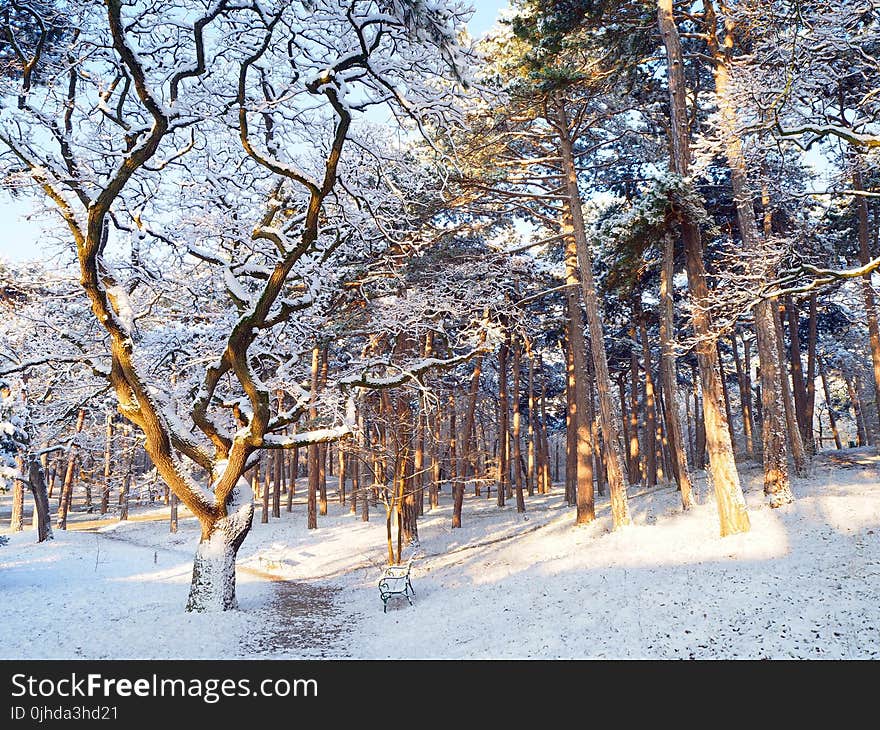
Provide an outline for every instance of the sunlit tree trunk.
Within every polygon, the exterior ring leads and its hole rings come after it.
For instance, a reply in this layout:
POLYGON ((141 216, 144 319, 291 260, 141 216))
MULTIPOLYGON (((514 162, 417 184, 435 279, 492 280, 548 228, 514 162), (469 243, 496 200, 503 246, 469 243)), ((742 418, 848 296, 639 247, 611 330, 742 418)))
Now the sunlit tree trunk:
POLYGON ((549 440, 547 430, 546 403, 546 375, 542 361, 538 366, 542 374, 541 383, 540 408, 540 416, 538 432, 539 443, 538 448, 538 493, 543 494, 549 493, 552 487, 549 440))
MULTIPOLYGON (((684 239, 689 288, 696 307, 693 318, 693 326, 697 339, 696 350, 704 399, 705 422, 712 479, 720 521, 721 536, 748 531, 750 524, 735 464, 729 433, 726 427, 712 329, 706 305, 709 296, 703 259, 700 232, 692 221, 682 219, 682 234, 684 239)), ((685 78, 681 45, 673 14, 673 0, 658 0, 658 22, 667 57, 674 171, 683 177, 687 177, 690 155, 685 78)))
POLYGON ((103 486, 100 507, 100 514, 106 514, 108 510, 111 485, 112 463, 113 424, 112 415, 108 413, 106 417, 105 430, 104 464, 103 473, 103 486))
POLYGON ((299 448, 294 448, 291 455, 291 467, 288 482, 288 489, 286 503, 286 510, 288 513, 292 512, 293 502, 296 489, 296 481, 298 477, 299 465, 299 448))
POLYGON ((657 486, 657 419, 650 347, 645 319, 640 316, 639 321, 641 346, 643 359, 646 433, 645 438, 646 485, 650 487, 657 486))
POLYGON ((529 496, 534 496, 536 481, 536 446, 535 442, 536 436, 535 424, 536 414, 536 403, 534 383, 535 370, 534 365, 534 356, 530 346, 527 351, 528 363, 528 413, 527 436, 527 462, 526 483, 529 496))
POLYGON ((346 458, 345 451, 341 448, 341 444, 337 444, 337 448, 336 452, 337 462, 338 490, 338 495, 339 503, 343 505, 346 503, 346 480, 348 476, 346 472, 346 458))
POLYGON ((569 423, 566 478, 566 496, 568 504, 576 504, 576 524, 586 524, 595 519, 595 506, 593 478, 593 458, 594 446, 589 413, 588 375, 585 334, 577 287, 577 256, 573 239, 568 237, 565 249, 566 280, 569 285, 566 289, 567 337, 567 369, 570 398, 568 402, 569 423))
MULTIPOLYGON (((317 529, 317 499, 319 484, 319 444, 308 444, 307 451, 308 491, 307 500, 307 529, 317 529)), ((315 403, 317 397, 320 367, 320 350, 317 346, 312 349, 311 380, 311 402, 308 413, 309 420, 313 423, 317 418, 317 407, 315 403)))
MULTIPOLYGON (((10 528, 12 532, 19 532, 24 530, 24 484, 21 478, 13 479, 12 490, 12 498, 10 528)), ((18 456, 17 461, 17 470, 20 475, 24 476, 24 459, 18 456)))
MULTIPOLYGON (((327 460, 329 444, 320 444, 318 448, 318 478, 319 500, 318 499, 319 513, 322 516, 327 515, 328 507, 326 474, 327 468, 327 460)), ((320 352, 320 369, 319 382, 317 391, 323 391, 326 387, 329 367, 328 346, 325 346, 320 352)), ((382 397, 386 396, 385 390, 382 397)))
POLYGON ((639 370, 638 357, 636 350, 637 339, 635 326, 630 326, 629 331, 629 337, 632 344, 630 352, 630 394, 629 417, 629 446, 630 458, 633 465, 632 475, 630 479, 631 484, 642 485, 645 481, 645 464, 642 458, 639 436, 639 370))
POLYGON ((512 377, 512 421, 512 441, 513 445, 512 454, 517 512, 521 513, 525 511, 523 472, 521 468, 522 463, 521 434, 520 390, 521 382, 521 345, 515 341, 513 352, 512 377))
POLYGON ((499 436, 497 478, 497 506, 504 507, 510 475, 508 457, 508 413, 509 409, 508 396, 507 368, 508 358, 508 345, 506 341, 499 347, 498 362, 498 374, 499 384, 498 389, 499 407, 498 430, 499 436))
POLYGON ((453 506, 452 528, 461 528, 464 486, 457 476, 456 430, 456 406, 454 393, 450 392, 448 401, 449 451, 450 481, 452 486, 453 506))
MULTIPOLYGON (((862 291, 869 334, 869 343, 871 352, 874 390, 874 398, 877 405, 878 414, 880 414, 880 326, 878 320, 873 286, 871 282, 872 274, 868 273, 862 278, 862 291)), ((863 196, 856 196, 855 201, 858 225, 859 260, 862 265, 866 265, 871 259, 871 254, 869 246, 869 229, 867 199, 863 196)), ((852 173, 853 187, 855 191, 864 191, 864 183, 861 168, 856 164, 852 173)))
POLYGON ((592 268, 592 260, 587 239, 575 164, 573 146, 569 131, 569 124, 563 101, 557 96, 554 100, 560 152, 565 188, 564 207, 570 218, 571 230, 562 232, 567 236, 574 239, 584 305, 589 331, 595 377, 597 382, 599 410, 598 419, 606 447, 605 462, 610 494, 612 521, 615 529, 630 523, 626 486, 618 446, 618 432, 614 417, 611 390, 611 383, 604 343, 603 329, 592 268))
MULTIPOLYGON (((754 322, 760 366, 764 489, 771 507, 778 507, 793 501, 788 472, 787 448, 779 372, 780 366, 771 301, 763 299, 754 306, 754 322)), ((725 149, 735 205, 738 225, 744 250, 760 254, 762 244, 755 216, 753 196, 748 183, 736 109, 729 95, 729 53, 733 46, 733 22, 728 17, 723 44, 719 43, 713 21, 714 9, 710 0, 705 0, 709 33, 709 46, 715 62, 715 89, 726 142, 725 149)), ((797 325, 794 321, 792 336, 792 363, 796 362, 800 381, 796 387, 803 388, 799 350, 795 349, 797 342, 797 325)), ((806 438, 812 428, 802 422, 802 432, 806 438)), ((806 392, 802 408, 806 409, 806 392)))
POLYGON ((566 413, 565 486, 564 499, 567 506, 572 506, 575 502, 577 466, 577 424, 576 415, 577 411, 575 390, 576 372, 571 342, 571 327, 570 320, 565 329, 564 351, 566 370, 566 413))

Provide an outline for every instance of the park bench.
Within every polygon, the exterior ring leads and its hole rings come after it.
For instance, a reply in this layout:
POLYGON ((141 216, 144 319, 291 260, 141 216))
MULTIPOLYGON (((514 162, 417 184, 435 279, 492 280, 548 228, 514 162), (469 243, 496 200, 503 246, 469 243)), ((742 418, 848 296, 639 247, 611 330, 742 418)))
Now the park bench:
POLYGON ((387 612, 387 601, 394 596, 404 596, 412 606, 411 594, 415 595, 410 578, 411 567, 415 556, 413 554, 404 565, 392 565, 385 568, 379 581, 378 586, 383 605, 383 613, 387 612))

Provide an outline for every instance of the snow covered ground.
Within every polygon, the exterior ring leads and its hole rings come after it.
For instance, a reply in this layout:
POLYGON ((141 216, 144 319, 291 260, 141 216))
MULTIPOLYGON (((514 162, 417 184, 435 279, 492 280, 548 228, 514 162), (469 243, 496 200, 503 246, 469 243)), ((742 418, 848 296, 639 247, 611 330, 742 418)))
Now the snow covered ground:
POLYGON ((698 482, 699 506, 690 514, 681 514, 677 493, 668 487, 629 492, 634 526, 611 534, 607 500, 599 498, 598 520, 586 527, 573 526, 573 510, 561 505, 561 492, 527 499, 527 514, 517 515, 514 504, 499 510, 493 500, 466 496, 463 529, 452 531, 449 493, 442 493, 443 505, 420 520, 421 554, 414 567, 415 607, 392 599, 385 615, 375 586, 385 558, 384 508, 377 506, 366 524, 333 500, 317 531, 307 531, 303 503, 268 525, 255 524, 240 553, 238 587, 240 610, 215 617, 183 612, 197 533, 195 520, 182 520, 179 533, 169 535, 165 521, 113 522, 97 531, 59 533, 51 544, 36 545, 30 532, 16 534, 0 551, 0 598, 5 616, 0 626, 0 655, 6 658, 43 657, 146 658, 158 657, 348 657, 499 658, 503 657, 638 658, 880 658, 880 457, 863 448, 817 458, 810 480, 795 480, 796 503, 776 511, 763 506, 759 469, 743 470, 753 529, 749 534, 719 539, 715 507, 704 480, 698 482))

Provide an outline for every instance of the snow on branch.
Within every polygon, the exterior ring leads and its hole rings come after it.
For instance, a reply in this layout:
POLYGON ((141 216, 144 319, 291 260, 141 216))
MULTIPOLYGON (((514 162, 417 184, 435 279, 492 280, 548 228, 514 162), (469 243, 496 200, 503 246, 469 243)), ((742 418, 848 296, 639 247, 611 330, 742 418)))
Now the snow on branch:
POLYGON ((348 376, 339 381, 342 387, 389 388, 397 387, 410 382, 419 383, 419 377, 432 370, 442 370, 451 368, 463 363, 478 355, 490 351, 488 344, 473 349, 464 354, 444 359, 430 357, 421 359, 404 367, 393 363, 386 359, 372 361, 361 373, 348 376), (378 366, 395 369, 399 372, 381 376, 371 374, 369 370, 373 370, 378 366))
POLYGON ((772 281, 768 282, 760 294, 760 298, 764 299, 809 292, 848 280, 868 276, 880 267, 880 257, 876 257, 863 265, 848 269, 834 269, 818 267, 808 263, 802 263, 795 267, 781 271, 777 278, 772 281))

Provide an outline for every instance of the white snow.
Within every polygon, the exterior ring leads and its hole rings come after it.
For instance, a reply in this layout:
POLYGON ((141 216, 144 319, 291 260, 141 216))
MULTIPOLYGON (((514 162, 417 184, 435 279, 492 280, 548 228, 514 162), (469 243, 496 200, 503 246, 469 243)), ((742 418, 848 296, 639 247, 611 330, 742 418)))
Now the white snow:
POLYGON ((179 534, 168 535, 166 521, 109 522, 101 532, 57 532, 55 541, 37 546, 30 532, 15 534, 0 551, 0 589, 6 614, 0 633, 4 657, 180 657, 305 656, 490 658, 494 657, 719 658, 880 658, 880 539, 880 458, 869 449, 847 451, 851 466, 819 457, 812 478, 795 482, 796 503, 774 511, 765 506, 758 469, 742 470, 753 529, 747 534, 720 539, 714 501, 702 478, 696 481, 701 503, 689 514, 681 514, 677 493, 669 487, 629 491, 634 526, 611 533, 607 499, 598 499, 598 519, 586 528, 573 526, 573 509, 562 506, 562 490, 528 499, 525 515, 466 490, 462 529, 451 530, 451 494, 441 491, 441 507, 419 520, 420 544, 412 572, 416 605, 392 598, 385 615, 376 588, 386 557, 384 508, 372 506, 369 524, 337 502, 331 479, 329 516, 319 518, 319 530, 306 530, 304 478, 299 480, 293 513, 254 527, 239 553, 238 611, 209 616, 184 613, 198 526, 194 519, 181 518, 179 534), (285 611, 285 629, 279 632, 275 617, 285 611))

